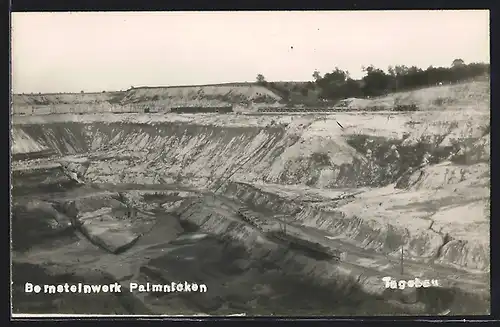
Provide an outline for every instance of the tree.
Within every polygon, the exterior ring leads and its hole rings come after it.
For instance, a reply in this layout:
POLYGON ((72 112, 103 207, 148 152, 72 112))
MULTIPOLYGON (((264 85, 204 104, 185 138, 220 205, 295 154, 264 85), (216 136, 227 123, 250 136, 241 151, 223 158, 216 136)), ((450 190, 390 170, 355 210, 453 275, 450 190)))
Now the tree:
POLYGON ((348 73, 336 67, 335 70, 330 73, 326 73, 323 77, 318 80, 317 79, 317 83, 322 89, 329 88, 339 86, 345 83, 348 77, 348 73))
POLYGON ((465 63, 463 59, 457 58, 459 59, 454 59, 452 63, 452 67, 454 68, 456 67, 460 67, 465 65, 465 63))
POLYGON ((257 83, 262 84, 266 83, 266 82, 265 78, 263 74, 258 74, 256 78, 257 82, 257 83))
POLYGON ((330 73, 324 74, 326 75, 322 78, 327 81, 328 81, 329 84, 333 83, 340 84, 345 83, 345 82, 348 77, 348 72, 342 70, 335 66, 335 70, 330 73))
POLYGON ((312 75, 313 78, 315 82, 319 82, 317 81, 320 80, 322 78, 320 72, 317 70, 315 70, 312 75))
POLYGON ((389 75, 393 77, 394 79, 397 76, 395 68, 392 66, 388 66, 388 71, 389 75))
POLYGON ((344 98, 348 98, 355 97, 359 97, 363 96, 362 90, 361 90, 359 82, 356 81, 350 78, 349 77, 343 87, 344 98))
POLYGON ((391 76, 386 74, 383 70, 375 68, 375 67, 371 65, 365 68, 366 76, 362 78, 365 84, 363 88, 364 95, 368 96, 381 95, 388 91, 389 87, 391 83, 391 76))
POLYGON ((390 66, 388 70, 389 75, 392 77, 391 89, 395 90, 396 91, 400 89, 404 89, 405 83, 405 79, 409 72, 409 68, 407 66, 403 65, 397 65, 393 67, 390 66))
MULTIPOLYGON (((320 94, 322 98, 327 99, 338 99, 343 98, 342 89, 345 84, 348 77, 348 72, 342 70, 337 67, 332 72, 326 73, 323 77, 316 80, 316 84, 320 87, 320 94)), ((319 76, 319 74, 315 74, 315 76, 319 76)))
POLYGON ((311 90, 315 89, 315 83, 313 82, 307 82, 306 85, 307 88, 311 90))
POLYGON ((396 65, 394 69, 395 69, 396 76, 403 76, 408 74, 409 70, 409 68, 407 66, 403 65, 396 65))

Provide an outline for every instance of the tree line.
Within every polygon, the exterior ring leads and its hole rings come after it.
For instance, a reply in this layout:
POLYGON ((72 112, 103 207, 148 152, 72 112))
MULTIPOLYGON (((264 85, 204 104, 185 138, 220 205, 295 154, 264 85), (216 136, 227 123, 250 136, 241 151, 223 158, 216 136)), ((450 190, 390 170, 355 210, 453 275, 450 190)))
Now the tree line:
MULTIPOLYGON (((460 82, 490 73, 490 64, 482 63, 475 63, 465 64, 462 59, 455 59, 450 67, 435 67, 431 66, 424 70, 415 66, 408 67, 404 65, 391 66, 385 71, 372 65, 363 68, 364 76, 359 80, 355 80, 351 78, 349 72, 341 69, 337 67, 332 71, 323 75, 318 71, 314 71, 312 75, 314 81, 305 83, 300 92, 305 96, 311 88, 319 91, 319 98, 330 100, 336 100, 353 97, 367 97, 378 96, 393 92, 409 90, 418 88, 460 82)), ((257 75, 257 83, 261 85, 268 85, 263 74, 257 75)))

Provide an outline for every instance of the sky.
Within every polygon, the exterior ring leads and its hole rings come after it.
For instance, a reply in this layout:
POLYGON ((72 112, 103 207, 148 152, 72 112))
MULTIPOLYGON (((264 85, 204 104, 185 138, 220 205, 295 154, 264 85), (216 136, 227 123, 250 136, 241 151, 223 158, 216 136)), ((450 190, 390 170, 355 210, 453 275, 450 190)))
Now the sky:
POLYGON ((166 86, 255 81, 257 74, 263 74, 268 81, 311 81, 314 69, 324 74, 338 67, 350 72, 352 78, 358 79, 364 75, 360 67, 371 65, 386 70, 389 65, 414 65, 424 69, 431 65, 448 67, 456 57, 467 62, 489 62, 489 10, 462 11, 451 10, 447 11, 355 11, 211 12, 69 12, 47 13, 11 13, 12 30, 11 51, 13 93, 43 92, 92 92, 125 90, 133 86, 166 86))

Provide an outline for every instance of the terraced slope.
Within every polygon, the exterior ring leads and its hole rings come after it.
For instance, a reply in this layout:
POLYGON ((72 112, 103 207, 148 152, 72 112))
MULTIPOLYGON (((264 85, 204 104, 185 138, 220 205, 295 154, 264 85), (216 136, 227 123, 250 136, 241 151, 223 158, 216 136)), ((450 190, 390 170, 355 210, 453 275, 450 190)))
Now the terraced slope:
POLYGON ((488 111, 479 108, 452 110, 397 113, 343 113, 319 116, 305 115, 246 116, 242 115, 109 114, 93 115, 16 116, 13 120, 13 192, 17 213, 14 218, 18 227, 14 234, 15 262, 45 267, 47 274, 77 273, 84 279, 87 270, 97 269, 126 285, 133 280, 169 280, 190 277, 208 282, 215 292, 197 300, 194 295, 175 300, 170 296, 157 300, 138 294, 128 300, 130 312, 151 312, 224 314, 245 312, 257 314, 272 306, 262 302, 264 298, 276 298, 274 313, 283 314, 298 313, 291 301, 301 298, 303 307, 322 289, 327 294, 340 294, 327 300, 346 304, 335 309, 317 304, 306 314, 373 314, 400 310, 404 313, 484 313, 489 311, 489 270, 490 116, 488 111), (262 227, 276 224, 298 239, 297 244, 316 243, 344 254, 340 261, 319 258, 304 250, 289 247, 265 233, 262 227), (426 278, 439 280, 440 287, 411 291, 386 290, 382 281, 384 276, 407 279, 426 278), (311 297, 287 294, 286 289, 298 284, 312 290, 311 297), (400 268, 401 247, 405 260, 403 273, 400 268), (243 208, 251 213, 244 220, 239 213, 243 208), (237 291, 230 285, 250 285, 237 291), (281 285, 279 280, 288 280, 288 287, 281 285), (227 303, 239 303, 239 307, 231 307, 227 303), (37 230, 45 231, 36 239, 37 230))

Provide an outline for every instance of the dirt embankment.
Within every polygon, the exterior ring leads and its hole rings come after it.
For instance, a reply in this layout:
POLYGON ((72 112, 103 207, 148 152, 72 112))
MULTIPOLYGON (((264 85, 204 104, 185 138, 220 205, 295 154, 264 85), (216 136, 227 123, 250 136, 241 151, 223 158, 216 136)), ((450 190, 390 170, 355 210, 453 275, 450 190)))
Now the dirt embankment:
POLYGON ((475 81, 463 82, 456 84, 450 84, 433 87, 429 87, 416 90, 399 92, 369 99, 351 98, 340 101, 337 105, 346 109, 359 110, 391 110, 401 108, 413 108, 415 110, 461 110, 468 109, 489 111, 490 107, 489 102, 490 85, 489 78, 479 78, 475 81))
POLYGON ((152 112, 164 112, 176 107, 218 107, 233 106, 234 111, 254 111, 261 107, 283 106, 283 99, 279 96, 265 87, 249 83, 235 84, 167 87, 141 87, 130 89, 126 91, 95 93, 61 94, 13 94, 13 102, 14 114, 48 114, 113 112, 117 113, 128 112, 143 112, 147 108, 152 112))
MULTIPOLYGON (((302 276, 324 289, 329 289, 350 298, 358 296, 379 298, 393 304, 404 303, 396 307, 415 313, 436 314, 448 309, 456 314, 460 312, 482 312, 488 303, 487 286, 465 273, 457 280, 449 275, 451 270, 431 264, 423 264, 413 261, 407 261, 403 276, 399 271, 399 262, 374 252, 364 251, 358 247, 347 244, 338 239, 328 241, 325 237, 329 233, 320 233, 316 230, 288 221, 287 234, 315 243, 320 242, 329 247, 333 246, 335 250, 347 252, 340 261, 324 256, 319 257, 311 253, 310 248, 295 246, 279 242, 277 244, 271 234, 260 229, 254 224, 239 220, 232 207, 233 203, 229 202, 222 197, 209 196, 187 201, 175 211, 182 221, 197 226, 204 232, 216 235, 229 242, 243 245, 253 262, 272 264, 288 276, 302 276), (380 281, 385 276, 402 279, 423 278, 433 278, 438 279, 441 287, 426 289, 407 289, 403 291, 388 291, 380 281)), ((272 220, 256 207, 247 202, 255 214, 265 220, 272 220)))

